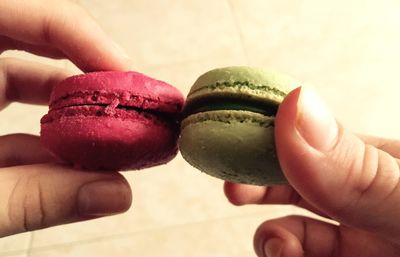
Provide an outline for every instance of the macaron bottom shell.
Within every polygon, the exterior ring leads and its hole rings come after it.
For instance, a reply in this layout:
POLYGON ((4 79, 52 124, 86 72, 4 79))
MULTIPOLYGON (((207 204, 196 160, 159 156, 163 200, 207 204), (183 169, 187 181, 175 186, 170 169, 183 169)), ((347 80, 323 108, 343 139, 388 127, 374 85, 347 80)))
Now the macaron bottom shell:
POLYGON ((267 116, 249 111, 225 110, 219 110, 215 111, 203 112, 191 115, 182 121, 181 134, 179 141, 179 147, 183 158, 193 166, 210 175, 224 180, 233 182, 258 185, 279 184, 287 183, 276 156, 274 138, 274 117, 267 116))
POLYGON ((170 121, 151 113, 139 112, 135 110, 114 109, 110 114, 105 107, 97 106, 76 106, 53 111, 42 118, 41 133, 41 142, 52 152, 61 159, 80 168, 98 170, 120 170, 141 169, 165 163, 172 159, 177 153, 178 126, 172 119, 170 121))

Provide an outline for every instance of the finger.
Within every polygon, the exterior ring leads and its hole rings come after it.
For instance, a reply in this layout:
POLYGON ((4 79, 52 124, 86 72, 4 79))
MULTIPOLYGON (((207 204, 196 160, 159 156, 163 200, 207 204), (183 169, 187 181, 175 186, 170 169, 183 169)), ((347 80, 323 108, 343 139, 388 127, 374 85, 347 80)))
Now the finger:
POLYGON ((131 62, 129 59, 114 42, 109 39, 97 24, 83 8, 70 1, 61 0, 57 1, 42 0, 32 1, 16 0, 14 1, 0 1, 0 34, 7 37, 30 44, 37 45, 46 45, 57 48, 63 53, 80 68, 85 71, 104 70, 125 70, 130 68, 131 62))
POLYGON ((50 162, 55 161, 55 158, 41 145, 39 137, 31 135, 25 134, 11 134, 13 135, 0 136, 0 168, 21 165, 50 162))
POLYGON ((62 69, 56 68, 51 66, 9 58, 0 58, 0 110, 13 101, 32 104, 48 104, 51 91, 54 85, 72 74, 62 69))
POLYGON ((338 257, 353 256, 359 256, 370 257, 381 256, 390 257, 398 256, 399 251, 392 245, 370 234, 342 226, 338 226, 309 218, 297 216, 291 216, 265 222, 259 227, 254 238, 254 247, 258 256, 263 257, 319 257, 334 256, 338 257))
POLYGON ((300 201, 302 201, 301 197, 292 187, 287 185, 269 186, 259 186, 243 184, 239 184, 230 182, 225 182, 224 186, 224 190, 225 194, 230 202, 235 205, 254 204, 299 204, 300 201))
POLYGON ((105 173, 74 170, 67 167, 46 164, 38 165, 20 166, 0 169, 0 179, 1 183, 0 192, 0 237, 27 231, 35 230, 52 226, 79 221, 119 213, 127 210, 131 203, 131 190, 126 180, 118 173, 105 173))
POLYGON ((323 217, 329 218, 326 214, 322 212, 314 206, 313 206, 302 198, 290 185, 264 186, 259 186, 244 184, 240 184, 229 182, 225 182, 224 187, 224 191, 226 196, 231 203, 238 206, 248 204, 289 204, 297 206, 308 210, 323 217))
POLYGON ((387 153, 373 146, 365 144, 362 140, 348 131, 338 124, 318 97, 310 89, 298 88, 289 94, 280 106, 276 120, 275 132, 278 158, 285 174, 293 188, 308 202, 341 223, 368 230, 377 233, 391 240, 399 240, 400 223, 392 222, 400 216, 400 207, 399 166, 397 160, 387 153))
POLYGON ((8 50, 21 50, 29 52, 38 55, 51 58, 56 59, 66 58, 65 54, 63 53, 59 50, 55 48, 50 46, 36 45, 31 44, 12 39, 4 36, 0 36, 0 54, 5 51, 8 50))
POLYGON ((396 158, 400 158, 400 142, 399 140, 395 140, 378 137, 376 137, 369 135, 358 135, 362 141, 363 140, 366 144, 369 144, 379 149, 388 153, 394 157, 396 158))

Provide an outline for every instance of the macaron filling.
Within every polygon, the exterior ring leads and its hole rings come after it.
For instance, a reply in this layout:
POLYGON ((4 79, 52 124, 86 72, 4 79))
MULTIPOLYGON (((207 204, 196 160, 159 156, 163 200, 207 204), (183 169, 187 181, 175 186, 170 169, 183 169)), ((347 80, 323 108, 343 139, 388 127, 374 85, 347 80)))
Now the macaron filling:
POLYGON ((171 113, 161 112, 157 110, 144 110, 140 108, 132 106, 125 106, 119 105, 119 101, 116 99, 110 104, 89 104, 73 105, 60 108, 52 110, 41 119, 41 123, 45 123, 50 122, 57 120, 62 117, 83 116, 87 117, 92 116, 106 116, 123 119, 134 117, 138 115, 143 115, 143 116, 153 120, 157 120, 156 116, 161 120, 162 120, 171 124, 178 124, 177 119, 171 113))
POLYGON ((223 98, 215 97, 213 98, 208 98, 191 102, 186 106, 183 114, 184 118, 190 115, 202 112, 222 110, 231 110, 248 111, 258 113, 267 116, 275 116, 278 109, 278 105, 276 104, 265 102, 259 102, 251 100, 244 99, 230 98, 223 98))
POLYGON ((128 115, 121 115, 121 113, 128 112, 133 112, 136 114, 148 114, 152 116, 156 116, 167 122, 176 124, 178 122, 176 117, 183 105, 165 101, 161 102, 151 98, 150 97, 140 96, 127 92, 118 91, 114 92, 110 92, 103 90, 99 90, 97 91, 92 91, 74 92, 54 100, 51 104, 49 113, 42 118, 41 123, 50 122, 60 117, 60 115, 72 116, 76 115, 91 116, 110 116, 116 118, 122 118, 128 115))
POLYGON ((93 91, 75 92, 54 100, 49 107, 52 109, 56 109, 70 106, 85 105, 107 105, 112 104, 113 101, 118 101, 118 106, 129 107, 136 107, 145 110, 149 109, 152 110, 158 110, 164 112, 176 113, 180 111, 182 107, 180 104, 176 104, 176 102, 166 100, 162 101, 158 99, 154 99, 150 97, 142 96, 124 91, 118 92, 119 91, 112 92, 108 92, 104 90, 100 90, 98 91, 93 91))

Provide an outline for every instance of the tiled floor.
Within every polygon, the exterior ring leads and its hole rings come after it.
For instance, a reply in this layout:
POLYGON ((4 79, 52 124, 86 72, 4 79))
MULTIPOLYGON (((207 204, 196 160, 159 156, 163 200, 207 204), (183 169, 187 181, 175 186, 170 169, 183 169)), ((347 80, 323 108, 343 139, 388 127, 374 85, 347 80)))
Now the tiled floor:
MULTIPOLYGON (((272 0, 112 0, 82 0, 77 1, 88 9, 110 36, 122 46, 134 60, 134 69, 169 82, 186 94, 196 77, 209 69, 220 66, 248 64, 273 68, 290 74, 314 86, 344 125, 357 132, 378 134, 387 137, 396 137, 400 127, 400 122, 397 118, 399 86, 398 75, 400 37, 398 31, 400 24, 398 13, 400 2, 396 0, 381 1, 369 0, 306 1, 272 0)), ((222 182, 204 175, 190 167, 180 156, 167 165, 139 172, 129 172, 125 173, 133 188, 134 200, 132 209, 125 214, 84 223, 67 225, 0 239, 0 256, 24 257, 135 256, 191 257, 200 256, 224 257, 243 256, 253 256, 252 237, 255 229, 263 220, 302 211, 286 206, 260 206, 232 207, 225 199, 222 192, 222 182)), ((39 133, 39 118, 46 112, 46 108, 14 104, 0 113, 0 134, 16 132, 39 133)), ((74 69, 69 62, 38 59, 58 66, 74 69)), ((4 56, 15 56, 37 60, 38 58, 8 51, 4 56)))

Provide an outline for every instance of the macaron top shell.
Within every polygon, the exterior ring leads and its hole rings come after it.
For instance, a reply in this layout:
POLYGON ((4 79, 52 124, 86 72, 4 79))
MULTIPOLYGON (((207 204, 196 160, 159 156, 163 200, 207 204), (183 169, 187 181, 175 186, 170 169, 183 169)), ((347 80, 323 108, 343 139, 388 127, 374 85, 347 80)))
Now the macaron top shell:
POLYGON ((211 97, 221 97, 247 99, 253 101, 279 104, 290 90, 294 88, 295 85, 298 85, 298 82, 282 74, 260 68, 241 66, 231 66, 212 70, 200 76, 193 85, 187 97, 187 102, 197 101, 202 98, 211 97))
POLYGON ((56 109, 69 106, 88 104, 95 105, 109 105, 113 103, 122 106, 139 108, 143 110, 150 110, 168 113, 175 113, 181 111, 183 105, 184 99, 183 95, 175 88, 165 82, 154 79, 137 72, 121 72, 113 71, 111 72, 96 72, 69 77, 57 85, 56 85, 52 92, 50 99, 50 109, 56 109))

